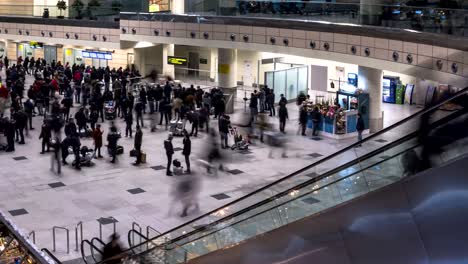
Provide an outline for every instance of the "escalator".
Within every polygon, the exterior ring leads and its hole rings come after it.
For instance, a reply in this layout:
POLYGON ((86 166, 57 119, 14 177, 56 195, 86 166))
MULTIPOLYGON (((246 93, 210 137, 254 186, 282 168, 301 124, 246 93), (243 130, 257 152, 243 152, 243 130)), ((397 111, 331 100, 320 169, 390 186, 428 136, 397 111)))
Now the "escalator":
POLYGON ((218 250, 228 248, 250 239, 316 214, 347 203, 432 167, 436 167, 462 156, 468 152, 465 140, 466 134, 463 127, 468 127, 467 121, 468 87, 447 99, 395 124, 313 164, 235 201, 153 238, 149 238, 134 230, 130 230, 128 237, 131 247, 125 254, 129 257, 123 262, 132 263, 183 263, 218 250), (143 238, 144 242, 137 245, 132 244, 134 234, 143 238), (430 157, 430 163, 424 161, 423 157, 430 157), (458 129, 456 133, 451 133, 453 129, 458 129), (426 120, 423 124, 419 124, 421 120, 426 120), (452 137, 447 137, 447 130, 452 137), (420 144, 423 138, 425 145, 420 144))

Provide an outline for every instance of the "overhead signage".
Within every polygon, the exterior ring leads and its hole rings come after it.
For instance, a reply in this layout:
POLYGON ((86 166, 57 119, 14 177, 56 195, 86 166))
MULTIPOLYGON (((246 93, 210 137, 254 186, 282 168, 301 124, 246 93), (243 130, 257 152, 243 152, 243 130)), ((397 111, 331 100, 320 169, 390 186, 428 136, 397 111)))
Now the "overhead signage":
POLYGON ((172 65, 183 66, 187 66, 188 60, 187 58, 180 57, 168 56, 168 64, 172 65))
POLYGON ((84 58, 88 58, 104 60, 112 60, 112 54, 110 53, 105 52, 89 51, 82 51, 82 57, 84 58))

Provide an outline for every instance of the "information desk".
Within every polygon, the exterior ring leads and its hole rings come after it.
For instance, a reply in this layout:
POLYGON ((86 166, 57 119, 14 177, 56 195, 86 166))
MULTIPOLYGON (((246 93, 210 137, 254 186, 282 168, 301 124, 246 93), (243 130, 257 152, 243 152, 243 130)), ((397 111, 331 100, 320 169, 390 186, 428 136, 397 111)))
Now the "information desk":
MULTIPOLYGON (((356 127, 358 110, 349 110, 336 115, 332 118, 322 116, 321 120, 318 125, 319 135, 324 137, 336 139, 343 139, 357 137, 357 132, 356 127)), ((309 118, 307 127, 312 130, 314 125, 311 117, 309 114, 309 118)), ((363 132, 368 134, 368 129, 363 132)))

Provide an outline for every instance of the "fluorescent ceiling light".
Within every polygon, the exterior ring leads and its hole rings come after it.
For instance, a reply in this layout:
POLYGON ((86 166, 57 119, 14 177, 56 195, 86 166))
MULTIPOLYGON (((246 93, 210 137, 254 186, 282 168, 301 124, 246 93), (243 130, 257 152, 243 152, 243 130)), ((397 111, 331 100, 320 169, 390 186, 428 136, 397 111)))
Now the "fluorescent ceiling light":
POLYGON ((152 47, 156 45, 154 44, 149 42, 141 41, 137 43, 134 48, 141 48, 152 47))

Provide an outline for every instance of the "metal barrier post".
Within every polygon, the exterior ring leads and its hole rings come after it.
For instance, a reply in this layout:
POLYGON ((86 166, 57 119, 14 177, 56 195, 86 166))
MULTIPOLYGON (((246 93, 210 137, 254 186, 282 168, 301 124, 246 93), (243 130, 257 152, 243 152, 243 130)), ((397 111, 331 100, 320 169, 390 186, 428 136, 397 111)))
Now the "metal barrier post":
POLYGON ((75 237, 76 247, 75 251, 79 251, 78 234, 78 228, 80 228, 80 245, 83 240, 83 224, 81 220, 76 226, 75 229, 75 237))
POLYGON ((65 230, 67 235, 67 254, 69 254, 69 248, 70 250, 69 243, 69 229, 64 227, 53 226, 53 252, 56 252, 56 229, 58 229, 65 230))

